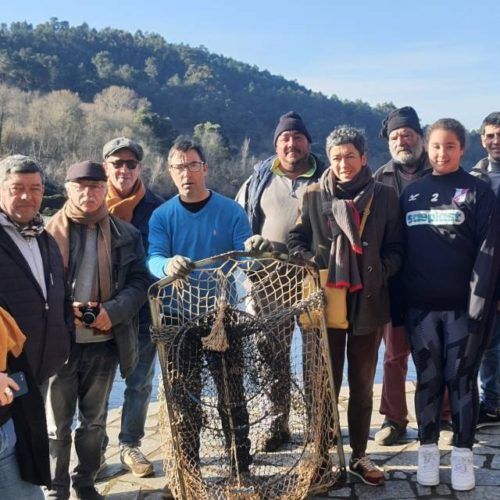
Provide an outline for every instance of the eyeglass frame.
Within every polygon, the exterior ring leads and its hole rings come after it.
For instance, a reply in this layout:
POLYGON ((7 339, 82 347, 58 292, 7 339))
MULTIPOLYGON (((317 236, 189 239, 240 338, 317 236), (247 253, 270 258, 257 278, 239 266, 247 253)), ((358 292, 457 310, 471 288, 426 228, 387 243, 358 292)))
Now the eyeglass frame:
POLYGON ((202 167, 206 165, 206 163, 200 160, 196 160, 188 163, 178 164, 173 164, 169 165, 169 169, 177 173, 180 173, 186 170, 192 173, 194 173, 202 171, 202 167), (193 166, 194 164, 195 168, 193 170, 193 166))
POLYGON ((110 160, 106 160, 106 164, 107 163, 111 165, 116 169, 121 168, 121 166, 125 165, 129 170, 135 170, 136 168, 141 166, 141 162, 137 160, 130 159, 126 160, 119 159, 117 160, 112 161, 110 160), (132 163, 135 166, 131 166, 132 163))

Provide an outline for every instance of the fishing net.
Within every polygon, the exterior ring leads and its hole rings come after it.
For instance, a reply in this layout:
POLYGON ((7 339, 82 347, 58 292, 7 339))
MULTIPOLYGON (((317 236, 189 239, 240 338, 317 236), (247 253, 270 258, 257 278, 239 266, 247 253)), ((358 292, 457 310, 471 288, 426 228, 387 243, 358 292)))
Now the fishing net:
POLYGON ((152 337, 157 346, 162 372, 164 396, 160 425, 164 446, 164 465, 168 485, 176 498, 211 499, 234 498, 291 500, 330 489, 344 478, 345 465, 323 314, 324 302, 317 271, 310 265, 280 255, 233 252, 197 262, 195 269, 184 279, 165 278, 151 287, 149 297, 153 320, 152 337))

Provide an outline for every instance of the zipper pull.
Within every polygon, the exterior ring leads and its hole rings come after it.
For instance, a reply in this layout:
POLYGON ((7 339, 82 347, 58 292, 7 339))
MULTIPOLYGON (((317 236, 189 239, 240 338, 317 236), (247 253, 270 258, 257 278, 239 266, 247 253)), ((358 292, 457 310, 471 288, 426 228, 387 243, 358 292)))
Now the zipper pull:
POLYGON ((49 309, 49 305, 46 301, 45 303, 45 310, 48 311, 49 309))
POLYGON ((52 286, 54 286, 53 274, 51 272, 50 274, 50 281, 52 286))

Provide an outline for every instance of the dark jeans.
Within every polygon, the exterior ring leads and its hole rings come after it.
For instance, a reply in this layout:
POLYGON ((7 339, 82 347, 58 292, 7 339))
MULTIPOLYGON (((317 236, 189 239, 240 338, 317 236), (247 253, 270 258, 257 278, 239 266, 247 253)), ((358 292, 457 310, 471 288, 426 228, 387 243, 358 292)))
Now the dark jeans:
POLYGON ((140 323, 139 328, 138 344, 139 352, 139 356, 138 363, 134 371, 125 380, 126 388, 124 394, 124 401, 122 410, 121 425, 121 431, 119 435, 119 440, 120 444, 126 444, 130 446, 140 446, 141 439, 144 437, 144 430, 147 413, 152 391, 152 382, 154 375, 156 352, 156 346, 151 340, 149 329, 149 323, 140 323))
POLYGON ((203 413, 200 400, 202 391, 202 367, 204 355, 217 395, 217 407, 222 426, 226 449, 231 450, 233 429, 236 451, 236 460, 240 470, 248 467, 251 462, 249 432, 249 417, 244 396, 243 375, 240 340, 237 329, 226 329, 229 339, 229 349, 222 353, 202 349, 201 336, 207 335, 207 331, 200 328, 192 328, 181 337, 173 341, 168 352, 167 367, 173 405, 177 418, 177 430, 182 461, 189 467, 196 470, 199 466, 200 431, 202 426, 203 413))
POLYGON ((367 335, 353 335, 344 331, 328 329, 328 340, 336 393, 338 398, 342 382, 343 369, 347 352, 349 397, 348 406, 348 425, 350 444, 352 451, 352 458, 359 458, 365 453, 369 434, 373 404, 373 385, 382 333, 381 328, 367 335))
POLYGON ((46 497, 64 499, 69 498, 70 478, 69 470, 72 439, 71 428, 78 403, 78 425, 75 431, 74 441, 78 462, 72 473, 71 478, 74 487, 93 485, 95 475, 100 465, 101 449, 105 433, 107 403, 112 386, 118 361, 115 345, 113 341, 75 345, 68 361, 58 373, 50 378, 46 404, 52 481, 52 489, 46 497))

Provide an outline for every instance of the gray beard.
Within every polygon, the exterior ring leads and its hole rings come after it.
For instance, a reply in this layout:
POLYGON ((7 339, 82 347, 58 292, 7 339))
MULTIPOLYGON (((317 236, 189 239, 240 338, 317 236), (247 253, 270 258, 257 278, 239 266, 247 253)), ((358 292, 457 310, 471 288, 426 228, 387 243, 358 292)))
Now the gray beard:
POLYGON ((415 147, 415 150, 410 152, 404 151, 394 154, 391 151, 391 156, 394 161, 402 165, 406 166, 410 166, 416 165, 419 161, 424 151, 423 145, 415 147))

